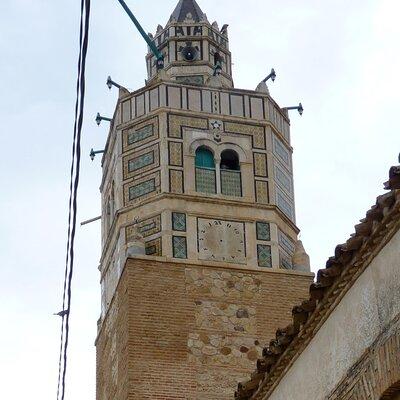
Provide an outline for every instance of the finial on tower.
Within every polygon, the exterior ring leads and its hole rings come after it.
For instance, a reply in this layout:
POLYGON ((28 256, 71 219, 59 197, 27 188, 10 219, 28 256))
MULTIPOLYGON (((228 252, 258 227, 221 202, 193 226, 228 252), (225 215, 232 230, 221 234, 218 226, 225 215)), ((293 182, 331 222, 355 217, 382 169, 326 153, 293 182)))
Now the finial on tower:
POLYGON ((170 18, 170 22, 183 22, 189 19, 194 22, 198 22, 207 21, 207 18, 195 0, 180 0, 178 4, 172 14, 170 18))

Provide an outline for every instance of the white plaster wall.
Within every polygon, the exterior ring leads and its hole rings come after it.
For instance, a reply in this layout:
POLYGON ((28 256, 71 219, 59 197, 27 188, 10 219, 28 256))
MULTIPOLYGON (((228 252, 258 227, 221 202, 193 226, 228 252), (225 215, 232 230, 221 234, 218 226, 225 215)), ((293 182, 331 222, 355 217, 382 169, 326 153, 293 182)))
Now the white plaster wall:
POLYGON ((337 385, 351 366, 357 362, 367 348, 371 346, 376 338, 382 330, 400 311, 400 230, 396 234, 359 278, 343 299, 305 350, 296 361, 269 398, 269 400, 323 400, 337 385))

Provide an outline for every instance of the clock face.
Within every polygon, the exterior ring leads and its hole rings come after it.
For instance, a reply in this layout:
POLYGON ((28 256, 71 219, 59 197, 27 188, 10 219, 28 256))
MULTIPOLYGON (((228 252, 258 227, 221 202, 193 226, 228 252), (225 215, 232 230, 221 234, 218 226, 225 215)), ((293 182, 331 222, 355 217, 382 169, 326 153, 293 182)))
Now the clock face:
POLYGON ((220 220, 208 219, 204 219, 198 218, 198 245, 199 259, 203 260, 224 262, 233 263, 246 263, 245 236, 244 223, 220 220))

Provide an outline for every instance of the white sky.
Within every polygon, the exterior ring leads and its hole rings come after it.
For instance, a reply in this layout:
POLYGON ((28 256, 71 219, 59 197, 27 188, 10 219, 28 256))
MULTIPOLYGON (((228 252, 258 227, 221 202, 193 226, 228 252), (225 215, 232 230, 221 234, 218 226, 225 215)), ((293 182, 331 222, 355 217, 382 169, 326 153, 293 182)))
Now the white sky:
MULTIPOLYGON (((253 90, 273 66, 278 74, 277 82, 270 85, 271 94, 282 107, 302 102, 305 108, 304 117, 292 114, 292 140, 295 151, 294 160, 298 225, 302 230, 302 238, 311 258, 314 271, 321 268, 338 243, 344 242, 353 231, 353 227, 380 194, 390 166, 395 164, 400 150, 400 136, 397 125, 400 102, 400 23, 400 2, 396 0, 245 0, 198 0, 211 21, 217 19, 220 25, 229 23, 236 87, 253 90)), ((0 75, 1 159, 0 234, 2 246, 0 253, 0 358, 1 398, 17 400, 55 399, 59 340, 59 319, 51 315, 60 309, 66 234, 68 177, 73 121, 77 51, 79 1, 29 0, 1 0, 0 5, 0 75)), ((82 177, 79 195, 79 221, 100 215, 99 187, 101 175, 99 157, 92 163, 87 155, 92 147, 103 148, 107 133, 106 123, 98 129, 93 120, 97 111, 112 116, 116 91, 109 93, 104 83, 108 74, 131 89, 142 87, 145 77, 144 53, 147 48, 116 0, 93 0, 87 75, 86 119, 83 134, 83 152, 82 177)), ((95 357, 94 344, 100 300, 99 277, 97 267, 100 251, 98 222, 77 230, 76 266, 71 321, 72 326, 67 399, 93 399, 95 395, 95 357)), ((128 1, 147 31, 154 31, 158 23, 165 24, 177 0, 128 1)))

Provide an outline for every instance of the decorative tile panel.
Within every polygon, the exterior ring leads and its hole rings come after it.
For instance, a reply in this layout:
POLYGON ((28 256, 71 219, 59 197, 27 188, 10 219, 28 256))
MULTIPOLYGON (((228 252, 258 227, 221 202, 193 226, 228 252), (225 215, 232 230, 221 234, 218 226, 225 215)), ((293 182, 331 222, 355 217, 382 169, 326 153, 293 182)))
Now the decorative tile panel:
POLYGON ((204 76, 200 75, 194 75, 192 76, 178 76, 176 77, 176 81, 183 84, 192 85, 204 85, 204 76))
POLYGON ((160 232, 161 232, 161 214, 153 217, 139 222, 140 223, 130 225, 126 227, 126 236, 127 242, 130 242, 132 238, 136 233, 137 229, 143 237, 148 237, 160 232))
POLYGON ((265 149, 266 145, 265 138, 265 130, 263 126, 254 125, 248 124, 242 124, 229 122, 225 122, 225 131, 227 132, 247 135, 251 135, 253 138, 253 147, 260 149, 265 149))
POLYGON ((186 230, 186 214, 182 213, 173 212, 172 215, 172 228, 174 231, 178 231, 185 232, 186 230))
POLYGON ((295 250, 295 245, 292 239, 291 239, 285 234, 281 231, 279 229, 278 234, 278 240, 280 247, 281 247, 288 253, 292 255, 294 254, 295 250))
POLYGON ((137 142, 139 142, 151 136, 153 136, 154 132, 154 126, 152 125, 146 125, 146 126, 128 134, 128 145, 131 145, 137 142))
POLYGON ((270 121, 274 124, 277 130, 282 133, 286 140, 289 141, 289 124, 288 122, 276 108, 276 107, 272 102, 268 100, 267 102, 268 104, 268 112, 270 121))
POLYGON ((162 241, 161 237, 147 242, 145 244, 145 249, 146 255, 161 256, 162 256, 162 241))
POLYGON ((169 147, 169 165, 176 166, 183 166, 183 144, 179 142, 171 142, 171 141, 168 143, 169 147))
POLYGON ((205 130, 208 129, 208 120, 194 117, 190 117, 172 114, 170 114, 168 120, 168 136, 176 138, 182 138, 183 134, 182 128, 185 127, 201 129, 205 130))
POLYGON ((124 180, 128 179, 137 175, 142 174, 158 167, 159 167, 159 144, 154 145, 127 155, 123 157, 123 174, 124 180))
POLYGON ((258 263, 260 267, 272 268, 271 246, 267 245, 262 245, 258 244, 257 247, 258 263))
POLYGON ((280 264, 280 268, 290 270, 294 269, 293 268, 292 258, 289 255, 282 251, 279 252, 280 264))
POLYGON ((256 197, 256 202, 262 204, 269 204, 269 191, 268 182, 266 181, 257 181, 259 180, 255 181, 256 197))
POLYGON ((196 168, 196 191, 200 193, 213 194, 217 193, 216 192, 216 174, 214 169, 198 168, 196 168))
POLYGON ((255 176, 263 177, 267 177, 268 175, 267 162, 267 155, 263 153, 253 153, 254 159, 254 172, 255 176))
POLYGON ((155 194, 159 193, 160 189, 160 173, 158 172, 149 175, 149 176, 139 179, 135 179, 134 181, 124 185, 124 193, 125 205, 133 204, 155 194))
POLYGON ((183 171, 179 170, 172 170, 172 168, 169 172, 170 186, 170 192, 180 194, 184 193, 184 192, 183 171))
POLYGON ((133 186, 132 185, 129 189, 129 199, 132 200, 136 199, 154 191, 155 191, 155 180, 151 179, 140 184, 133 186))
POLYGON ((291 164, 291 160, 290 153, 289 151, 281 141, 274 135, 274 139, 273 140, 274 146, 273 150, 275 155, 283 162, 286 167, 290 169, 291 164))
POLYGON ((143 145, 149 142, 158 138, 158 119, 159 118, 156 117, 146 120, 127 129, 123 130, 123 152, 143 145))
POLYGON ((150 165, 154 163, 154 152, 152 151, 130 160, 128 163, 128 171, 131 172, 135 171, 144 167, 150 165))
POLYGON ((174 258, 185 259, 187 258, 187 244, 186 237, 177 236, 173 236, 172 238, 173 242, 173 256, 174 258))
POLYGON ((240 197, 242 196, 241 179, 241 175, 240 171, 221 170, 221 191, 223 195, 229 196, 240 197))
POLYGON ((220 113, 220 103, 219 92, 213 92, 211 93, 212 99, 212 113, 217 114, 215 113, 220 113))
POLYGON ((270 223, 262 222, 257 222, 256 224, 257 240, 264 241, 269 241, 271 240, 270 223))
POLYGON ((293 194, 292 181, 291 177, 282 169, 279 165, 275 164, 275 179, 278 184, 291 195, 293 194))
POLYGON ((294 219, 294 215, 293 202, 285 196, 281 190, 277 187, 276 190, 276 203, 283 213, 292 220, 294 219))

